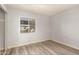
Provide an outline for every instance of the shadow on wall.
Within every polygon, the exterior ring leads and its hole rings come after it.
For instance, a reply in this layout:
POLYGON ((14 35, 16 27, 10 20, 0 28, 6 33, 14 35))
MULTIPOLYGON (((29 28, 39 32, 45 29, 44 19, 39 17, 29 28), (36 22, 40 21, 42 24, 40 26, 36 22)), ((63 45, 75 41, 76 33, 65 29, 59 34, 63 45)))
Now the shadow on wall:
POLYGON ((53 17, 52 18, 52 35, 53 41, 55 38, 55 41, 65 44, 78 49, 79 47, 79 7, 75 7, 75 8, 68 10, 53 17))

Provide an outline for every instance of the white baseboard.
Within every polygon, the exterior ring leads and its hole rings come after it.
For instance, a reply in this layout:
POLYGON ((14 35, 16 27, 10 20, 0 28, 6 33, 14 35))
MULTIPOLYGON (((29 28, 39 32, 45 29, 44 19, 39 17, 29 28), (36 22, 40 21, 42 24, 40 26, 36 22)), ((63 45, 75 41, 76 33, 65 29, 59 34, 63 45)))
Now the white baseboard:
POLYGON ((53 41, 63 45, 68 46, 77 50, 79 50, 79 48, 74 46, 72 46, 68 44, 61 42, 55 40, 51 40, 53 41))
POLYGON ((20 43, 17 45, 7 47, 5 50, 13 48, 22 46, 31 44, 41 42, 49 40, 47 39, 43 40, 36 40, 27 42, 21 43, 20 43))
POLYGON ((0 51, 4 50, 6 48, 0 48, 0 51))
MULTIPOLYGON (((5 50, 13 48, 22 46, 31 44, 41 42, 42 42, 50 39, 45 39, 47 40, 37 40, 26 42, 25 42, 21 44, 21 43, 17 45, 7 47, 5 50)), ((60 44, 68 46, 77 50, 79 50, 79 48, 71 46, 71 45, 64 43, 54 40, 50 40, 56 42, 60 44)))

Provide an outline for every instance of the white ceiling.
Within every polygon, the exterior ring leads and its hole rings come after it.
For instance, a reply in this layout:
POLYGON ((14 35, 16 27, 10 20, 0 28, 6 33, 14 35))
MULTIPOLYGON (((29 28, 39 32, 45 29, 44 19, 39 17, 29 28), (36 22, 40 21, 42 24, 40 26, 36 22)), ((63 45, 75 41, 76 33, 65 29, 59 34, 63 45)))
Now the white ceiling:
POLYGON ((30 11, 28 12, 36 13, 44 15, 50 16, 63 11, 73 7, 74 6, 76 5, 64 4, 9 4, 8 6, 9 8, 13 8, 21 10, 30 11))

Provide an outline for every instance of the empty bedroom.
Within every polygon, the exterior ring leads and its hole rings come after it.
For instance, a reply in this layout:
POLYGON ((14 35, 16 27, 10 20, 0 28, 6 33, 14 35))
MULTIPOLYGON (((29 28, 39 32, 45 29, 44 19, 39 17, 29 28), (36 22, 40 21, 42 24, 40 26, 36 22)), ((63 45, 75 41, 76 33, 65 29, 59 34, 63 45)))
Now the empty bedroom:
POLYGON ((0 4, 0 33, 0 52, 1 56, 2 54, 9 55, 79 55, 79 5, 77 4, 0 4), (1 18, 2 16, 3 18, 2 20, 1 18), (4 25, 4 29, 3 27, 4 25))

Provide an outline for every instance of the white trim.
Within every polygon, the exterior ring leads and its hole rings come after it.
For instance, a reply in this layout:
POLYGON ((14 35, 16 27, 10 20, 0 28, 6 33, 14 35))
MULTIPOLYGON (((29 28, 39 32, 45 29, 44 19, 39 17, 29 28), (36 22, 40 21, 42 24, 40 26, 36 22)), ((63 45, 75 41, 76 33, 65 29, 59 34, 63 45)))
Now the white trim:
POLYGON ((79 50, 79 48, 74 46, 72 46, 68 44, 61 42, 55 40, 51 40, 53 41, 63 45, 68 46, 77 50, 79 50))
POLYGON ((26 42, 25 43, 12 46, 6 47, 5 50, 13 48, 22 46, 31 44, 41 42, 49 40, 47 39, 43 40, 37 40, 26 42))
POLYGON ((1 8, 7 13, 8 12, 6 6, 5 8, 4 4, 0 4, 1 8))
POLYGON ((0 48, 0 52, 2 50, 4 50, 4 48, 0 48))

